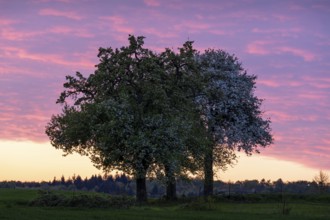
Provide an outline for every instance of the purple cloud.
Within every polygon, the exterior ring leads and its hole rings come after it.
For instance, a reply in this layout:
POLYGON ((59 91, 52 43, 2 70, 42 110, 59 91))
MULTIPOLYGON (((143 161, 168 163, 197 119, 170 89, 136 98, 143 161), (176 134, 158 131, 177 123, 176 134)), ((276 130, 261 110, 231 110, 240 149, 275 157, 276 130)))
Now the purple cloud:
POLYGON ((65 11, 49 8, 44 8, 39 11, 39 15, 46 16, 51 16, 64 17, 70 19, 76 20, 80 20, 84 18, 77 13, 73 11, 65 11))

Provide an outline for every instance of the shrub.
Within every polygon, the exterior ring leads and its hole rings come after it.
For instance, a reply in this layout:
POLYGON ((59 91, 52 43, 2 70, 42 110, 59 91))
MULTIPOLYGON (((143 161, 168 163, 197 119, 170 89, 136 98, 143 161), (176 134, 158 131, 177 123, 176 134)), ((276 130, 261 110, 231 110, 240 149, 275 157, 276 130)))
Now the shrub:
POLYGON ((35 199, 31 201, 30 201, 29 205, 34 206, 59 206, 62 202, 63 204, 63 198, 60 196, 55 194, 50 191, 46 190, 39 190, 38 193, 38 197, 35 199))
POLYGON ((182 205, 181 208, 183 209, 194 210, 203 211, 207 211, 214 210, 215 209, 214 205, 215 201, 214 197, 210 196, 206 197, 208 198, 201 197, 197 199, 193 200, 190 202, 182 205))
POLYGON ((49 191, 44 191, 42 190, 38 192, 38 196, 28 204, 32 206, 55 207, 75 207, 98 208, 128 208, 135 204, 135 200, 133 198, 124 196, 109 196, 97 194, 73 194, 70 196, 63 194, 56 193, 49 191))

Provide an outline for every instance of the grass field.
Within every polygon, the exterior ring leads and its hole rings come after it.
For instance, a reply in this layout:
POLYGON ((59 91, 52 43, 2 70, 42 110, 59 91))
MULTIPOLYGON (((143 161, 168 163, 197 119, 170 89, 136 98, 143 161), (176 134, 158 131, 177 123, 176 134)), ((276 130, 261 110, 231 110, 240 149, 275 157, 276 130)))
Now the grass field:
POLYGON ((14 219, 21 220, 40 219, 55 220, 87 219, 95 220, 100 219, 116 219, 120 220, 133 219, 141 220, 162 219, 169 219, 173 220, 178 219, 194 219, 199 220, 208 219, 231 220, 242 219, 246 220, 255 219, 297 219, 302 220, 307 219, 311 219, 315 220, 319 219, 330 220, 330 207, 329 203, 293 202, 289 202, 287 207, 291 209, 288 215, 282 215, 282 203, 244 203, 222 202, 212 202, 208 204, 204 204, 200 202, 193 204, 189 203, 185 205, 176 203, 168 204, 157 203, 146 206, 135 206, 128 209, 112 209, 90 208, 43 207, 33 207, 28 205, 29 201, 37 197, 37 190, 19 189, 0 189, 0 219, 14 219), (200 207, 206 207, 211 209, 204 210, 200 207))

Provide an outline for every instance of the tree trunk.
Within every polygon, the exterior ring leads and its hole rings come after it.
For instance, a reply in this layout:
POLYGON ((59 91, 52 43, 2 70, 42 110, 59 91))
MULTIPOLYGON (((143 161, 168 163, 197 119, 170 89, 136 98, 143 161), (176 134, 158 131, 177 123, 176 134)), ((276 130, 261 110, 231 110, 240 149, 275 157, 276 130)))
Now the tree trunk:
POLYGON ((207 151, 205 155, 204 162, 204 197, 212 196, 213 194, 213 149, 214 148, 210 147, 210 150, 207 151))
POLYGON ((173 171, 168 167, 170 166, 165 166, 166 184, 166 199, 172 201, 177 200, 176 189, 176 180, 173 171))
POLYGON ((176 189, 176 182, 168 182, 166 188, 166 199, 169 200, 174 201, 172 200, 177 200, 176 189))
POLYGON ((143 177, 137 177, 136 180, 136 199, 138 203, 145 203, 147 201, 147 197, 146 182, 146 178, 145 176, 143 177))

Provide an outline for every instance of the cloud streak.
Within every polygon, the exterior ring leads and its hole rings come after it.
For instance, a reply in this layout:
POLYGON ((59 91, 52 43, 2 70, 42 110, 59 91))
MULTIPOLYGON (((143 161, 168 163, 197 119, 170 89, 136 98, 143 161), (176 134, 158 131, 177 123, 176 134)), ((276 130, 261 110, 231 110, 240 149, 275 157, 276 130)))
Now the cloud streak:
POLYGON ((47 53, 42 54, 38 53, 30 52, 24 49, 16 47, 5 47, 1 48, 3 52, 0 56, 13 59, 18 59, 27 60, 46 63, 51 63, 64 66, 75 66, 79 67, 90 68, 95 64, 90 61, 92 60, 83 60, 85 59, 77 60, 73 60, 70 58, 65 58, 60 55, 56 54, 45 54, 47 53))
POLYGON ((144 2, 147 6, 156 7, 160 6, 161 2, 160 4, 160 1, 156 0, 144 0, 144 2))
POLYGON ((44 8, 39 11, 39 15, 45 16, 49 16, 62 17, 74 20, 81 20, 84 18, 74 11, 63 11, 51 8, 44 8))
POLYGON ((313 53, 309 51, 303 49, 291 47, 292 46, 275 46, 279 43, 268 41, 256 41, 249 43, 247 46, 247 51, 249 54, 258 55, 275 55, 290 54, 301 58, 305 61, 306 61, 310 62, 315 60, 317 56, 313 53))

